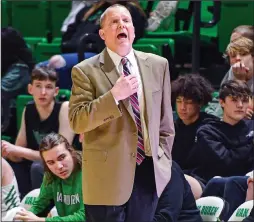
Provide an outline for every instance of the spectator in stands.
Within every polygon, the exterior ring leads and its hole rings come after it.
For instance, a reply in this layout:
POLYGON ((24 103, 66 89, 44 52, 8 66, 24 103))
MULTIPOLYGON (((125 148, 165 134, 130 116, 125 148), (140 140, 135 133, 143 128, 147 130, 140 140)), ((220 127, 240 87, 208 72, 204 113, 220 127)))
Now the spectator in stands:
POLYGON ((208 182, 206 187, 202 195, 203 197, 208 196, 218 196, 223 198, 229 205, 229 210, 227 214, 226 214, 223 219, 228 222, 228 220, 233 213, 237 208, 239 206, 246 201, 253 200, 254 198, 254 185, 254 180, 253 173, 249 176, 243 176, 221 177, 217 177, 212 179, 208 182))
POLYGON ((203 77, 199 75, 191 74, 187 74, 185 75, 179 76, 176 80, 172 82, 172 101, 176 101, 176 110, 179 117, 175 122, 175 129, 176 133, 173 147, 172 152, 172 156, 173 160, 177 162, 183 170, 187 179, 191 186, 194 194, 195 199, 200 197, 204 186, 201 181, 196 175, 192 175, 193 166, 195 166, 195 162, 193 163, 194 160, 191 158, 195 141, 196 132, 199 127, 204 124, 211 119, 217 118, 215 116, 201 112, 201 108, 206 105, 212 99, 212 95, 213 89, 210 83, 203 77))
POLYGON ((82 162, 81 153, 75 150, 70 144, 67 139, 59 134, 54 133, 50 133, 42 139, 39 150, 45 168, 45 172, 39 195, 28 212, 23 209, 17 213, 15 219, 25 221, 48 221, 46 222, 55 221, 85 221, 85 213, 82 195, 82 181, 81 166, 82 162), (50 203, 50 202, 53 199, 59 216, 48 218, 43 218, 35 216, 44 210, 50 203))
MULTIPOLYGON (((253 72, 254 50, 254 42, 253 44, 254 36, 254 26, 241 25, 235 28, 231 35, 230 42, 226 50, 225 56, 232 67, 230 69, 223 79, 221 85, 226 81, 232 79, 236 79, 244 81, 247 81, 248 85, 253 93, 254 92, 253 85, 253 81, 254 81, 253 77, 254 73, 253 72)), ((206 110, 207 113, 213 114, 219 117, 222 117, 223 113, 217 98, 215 98, 212 103, 210 103, 206 110)), ((253 102, 252 102, 249 109, 247 109, 246 117, 250 119, 253 114, 253 102)))
POLYGON ((26 43, 21 35, 18 31, 11 27, 1 28, 1 49, 2 53, 1 60, 1 89, 2 113, 1 111, 2 119, 2 133, 5 132, 11 136, 16 136, 15 119, 16 114, 12 111, 12 119, 10 119, 10 108, 15 107, 15 99, 19 94, 27 92, 27 85, 30 80, 30 73, 34 66, 34 63, 31 52, 27 46, 26 43), (12 129, 8 128, 8 126, 12 126, 12 129), (4 122, 7 125, 3 125, 4 122))
POLYGON ((155 8, 150 14, 150 16, 148 20, 148 25, 146 29, 148 31, 156 31, 159 27, 164 19, 170 16, 171 16, 171 14, 175 12, 177 8, 178 1, 159 1, 155 8))
MULTIPOLYGON (((77 15, 74 23, 68 26, 67 31, 63 34, 62 41, 62 53, 76 52, 78 43, 80 39, 83 35, 87 33, 91 33, 98 34, 100 26, 100 15, 110 6, 117 3, 124 5, 130 12, 132 16, 133 22, 135 29, 135 40, 141 38, 144 34, 145 28, 147 24, 147 21, 145 13, 137 0, 121 1, 113 0, 101 0, 97 2, 91 7, 84 7, 77 15)), ((99 34, 96 42, 98 43, 88 46, 90 51, 96 51, 97 53, 101 51, 105 46, 104 42, 100 39, 99 34)))
POLYGON ((15 175, 11 167, 8 163, 4 158, 0 158, 2 159, 1 164, 2 171, 1 180, 1 188, 2 192, 1 199, 1 210, 2 222, 3 220, 4 222, 3 217, 4 219, 8 211, 15 207, 18 207, 20 203, 20 199, 18 187, 15 175))
POLYGON ((75 21, 76 16, 78 12, 82 9, 86 7, 91 7, 92 4, 96 2, 96 0, 92 1, 94 2, 89 1, 77 0, 72 0, 72 5, 71 10, 68 15, 65 19, 62 25, 61 30, 63 33, 67 31, 67 29, 68 25, 73 24, 75 21))
POLYGON ((186 222, 184 221, 193 222, 202 222, 202 217, 201 219, 200 213, 198 209, 190 186, 184 176, 183 172, 177 163, 174 160, 172 163, 172 169, 171 178, 168 184, 164 190, 160 198, 159 199, 153 222, 166 222, 171 221, 186 222))
POLYGON ((70 127, 68 120, 68 101, 62 103, 54 101, 56 96, 57 96, 59 89, 56 85, 58 77, 56 72, 46 67, 40 67, 42 68, 37 68, 32 71, 31 80, 31 84, 28 85, 28 91, 34 97, 34 102, 29 102, 23 112, 21 127, 18 134, 15 145, 3 140, 2 141, 2 155, 10 160, 10 162, 13 168, 18 181, 19 186, 22 197, 32 189, 39 188, 43 177, 43 169, 38 149, 41 139, 50 132, 57 132, 66 137, 70 144, 73 142, 74 134, 70 127))
POLYGON ((251 95, 251 92, 246 82, 238 80, 230 80, 222 84, 219 95, 220 103, 224 112, 222 120, 213 120, 200 127, 197 132, 197 138, 194 152, 192 157, 196 162, 196 166, 195 173, 202 178, 207 181, 216 176, 220 176, 224 177, 231 176, 242 176, 244 175, 253 169, 254 154, 254 142, 253 144, 254 129, 253 120, 248 120, 244 119, 245 114, 248 107, 249 99, 251 95))

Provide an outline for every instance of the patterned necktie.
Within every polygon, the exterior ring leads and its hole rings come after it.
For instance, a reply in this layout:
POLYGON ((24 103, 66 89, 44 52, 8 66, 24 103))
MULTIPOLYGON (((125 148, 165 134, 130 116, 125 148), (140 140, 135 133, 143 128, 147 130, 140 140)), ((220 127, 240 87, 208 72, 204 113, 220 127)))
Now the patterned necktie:
MULTIPOLYGON (((141 123, 140 116, 140 111, 139 106, 138 97, 137 93, 135 93, 130 96, 130 100, 136 123, 138 130, 138 136, 137 153, 137 157, 136 161, 138 165, 140 165, 144 159, 145 157, 144 141, 143 140, 141 123)), ((127 65, 129 61, 128 60, 126 57, 122 58, 121 62, 123 66, 123 74, 126 76, 130 75, 130 73, 129 69, 127 65)))

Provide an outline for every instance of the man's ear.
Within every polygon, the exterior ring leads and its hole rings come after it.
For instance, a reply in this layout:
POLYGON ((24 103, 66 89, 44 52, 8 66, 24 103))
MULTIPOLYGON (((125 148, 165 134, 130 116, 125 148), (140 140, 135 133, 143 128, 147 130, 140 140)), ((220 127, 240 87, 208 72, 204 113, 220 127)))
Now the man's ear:
POLYGON ((28 93, 32 95, 33 95, 32 92, 32 84, 29 83, 28 86, 28 93))
POLYGON ((105 40, 104 34, 104 30, 102 29, 99 30, 99 34, 101 38, 101 39, 105 40))

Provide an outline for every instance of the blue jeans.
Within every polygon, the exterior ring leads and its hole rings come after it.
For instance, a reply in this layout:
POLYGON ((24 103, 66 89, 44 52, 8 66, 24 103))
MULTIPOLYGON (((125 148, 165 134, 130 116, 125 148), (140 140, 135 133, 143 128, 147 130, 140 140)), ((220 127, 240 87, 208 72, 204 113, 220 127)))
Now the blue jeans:
POLYGON ((203 192, 202 197, 209 196, 218 196, 223 198, 229 205, 229 209, 228 213, 224 215, 223 221, 224 219, 226 222, 237 208, 239 206, 243 203, 245 202, 247 187, 248 189, 247 182, 248 177, 246 176, 231 176, 233 177, 218 178, 214 178, 209 181, 206 186, 204 191, 203 192))

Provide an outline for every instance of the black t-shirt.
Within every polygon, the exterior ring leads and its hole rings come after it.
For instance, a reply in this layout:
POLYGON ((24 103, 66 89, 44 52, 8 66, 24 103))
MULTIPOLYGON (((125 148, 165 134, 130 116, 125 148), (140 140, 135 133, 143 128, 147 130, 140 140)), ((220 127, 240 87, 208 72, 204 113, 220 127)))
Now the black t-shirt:
POLYGON ((43 137, 52 132, 58 133, 59 129, 59 114, 62 103, 58 102, 55 102, 54 107, 51 113, 48 118, 42 121, 41 122, 40 117, 37 109, 35 105, 34 100, 33 102, 29 102, 26 106, 25 117, 26 131, 27 143, 27 147, 33 150, 37 150, 39 149, 39 145, 43 137))

